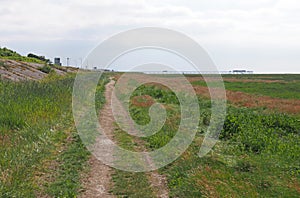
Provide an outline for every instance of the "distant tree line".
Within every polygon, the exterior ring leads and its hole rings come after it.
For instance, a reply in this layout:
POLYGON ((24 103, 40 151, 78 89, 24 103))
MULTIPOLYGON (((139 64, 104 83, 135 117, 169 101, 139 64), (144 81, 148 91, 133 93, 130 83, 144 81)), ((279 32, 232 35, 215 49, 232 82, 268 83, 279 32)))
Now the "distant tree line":
POLYGON ((3 48, 0 47, 0 57, 13 57, 22 56, 16 52, 5 47, 3 48))
POLYGON ((27 55, 27 57, 32 58, 34 58, 42 61, 48 63, 50 63, 50 60, 45 58, 45 56, 40 56, 30 53, 27 55))
POLYGON ((4 59, 8 59, 12 60, 28 62, 39 63, 47 64, 51 64, 51 62, 50 60, 45 58, 45 56, 39 56, 32 53, 29 53, 26 58, 26 56, 23 56, 16 52, 12 50, 5 47, 1 48, 0 46, 0 58, 4 59))

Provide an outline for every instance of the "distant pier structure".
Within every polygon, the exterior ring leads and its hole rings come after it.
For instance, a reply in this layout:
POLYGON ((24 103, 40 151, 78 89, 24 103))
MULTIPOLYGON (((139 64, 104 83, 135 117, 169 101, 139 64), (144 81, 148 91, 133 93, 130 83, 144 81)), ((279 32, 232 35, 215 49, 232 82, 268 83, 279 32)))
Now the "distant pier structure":
POLYGON ((232 74, 253 74, 254 72, 253 71, 241 70, 234 70, 233 69, 232 74))
POLYGON ((253 71, 241 70, 234 70, 232 71, 144 71, 141 73, 150 74, 204 74, 202 75, 209 74, 251 74, 255 73, 253 71))
POLYGON ((168 71, 164 70, 166 71, 142 71, 142 73, 149 74, 229 74, 229 72, 227 71, 168 71))

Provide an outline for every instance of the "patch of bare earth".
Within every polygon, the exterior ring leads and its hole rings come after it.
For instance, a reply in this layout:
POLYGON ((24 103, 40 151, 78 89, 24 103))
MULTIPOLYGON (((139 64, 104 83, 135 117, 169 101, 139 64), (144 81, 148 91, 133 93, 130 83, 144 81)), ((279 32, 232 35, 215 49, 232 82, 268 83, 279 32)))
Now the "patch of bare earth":
POLYGON ((79 197, 86 198, 84 197, 95 198, 99 198, 114 197, 111 193, 110 195, 109 188, 110 190, 112 186, 111 177, 111 168, 103 163, 97 159, 92 155, 88 162, 90 167, 90 171, 88 175, 84 178, 83 178, 82 182, 84 190, 79 197))
MULTIPOLYGON (((90 168, 89 173, 82 180, 82 184, 84 190, 79 197, 86 198, 86 197, 91 198, 97 198, 116 197, 109 192, 112 187, 112 182, 111 178, 112 168, 104 164, 93 155, 92 155, 88 161, 90 168)), ((106 85, 106 89, 105 94, 106 102, 100 113, 100 124, 103 129, 108 137, 112 138, 114 129, 114 121, 111 106, 111 94, 113 90, 114 85, 114 81, 112 81, 106 85)), ((112 157, 114 156, 109 156, 112 157)))
POLYGON ((157 197, 162 198, 168 198, 169 196, 169 191, 167 187, 167 180, 165 176, 160 174, 156 171, 153 171, 149 173, 149 177, 152 187, 153 188, 155 193, 157 197))

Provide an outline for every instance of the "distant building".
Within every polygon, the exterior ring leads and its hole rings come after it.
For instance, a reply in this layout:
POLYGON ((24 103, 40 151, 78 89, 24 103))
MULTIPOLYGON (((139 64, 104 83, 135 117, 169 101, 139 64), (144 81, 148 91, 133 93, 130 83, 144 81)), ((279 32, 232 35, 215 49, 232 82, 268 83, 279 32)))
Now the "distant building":
POLYGON ((56 57, 55 59, 54 57, 54 64, 60 66, 62 65, 60 61, 60 58, 56 57))

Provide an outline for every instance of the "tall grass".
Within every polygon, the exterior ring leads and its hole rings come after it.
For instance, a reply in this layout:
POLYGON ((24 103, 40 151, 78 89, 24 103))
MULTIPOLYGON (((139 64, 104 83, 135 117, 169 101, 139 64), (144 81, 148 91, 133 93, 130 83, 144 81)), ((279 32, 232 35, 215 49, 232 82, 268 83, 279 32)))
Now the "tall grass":
MULTIPOLYGON (((63 77, 59 77, 51 75, 47 78, 40 82, 34 82, 30 81, 18 83, 9 81, 0 81, 0 170, 0 197, 34 197, 49 194, 55 197, 75 197, 80 187, 80 172, 84 167, 89 154, 86 150, 76 132, 72 115, 72 93, 73 89, 74 75, 70 75, 63 77)), ((99 83, 97 97, 103 96, 104 87, 104 83, 99 83)), ((96 103, 99 109, 104 101, 101 100, 96 103)))
POLYGON ((42 82, 29 82, 18 83, 7 81, 0 81, 0 140, 1 148, 0 147, 1 180, 0 187, 1 197, 29 197, 33 196, 35 191, 38 187, 34 183, 34 175, 35 170, 40 163, 50 155, 50 152, 56 142, 52 140, 57 136, 57 129, 63 129, 62 124, 64 124, 63 118, 68 116, 70 112, 72 84, 73 82, 73 77, 68 77, 56 81, 42 82))

